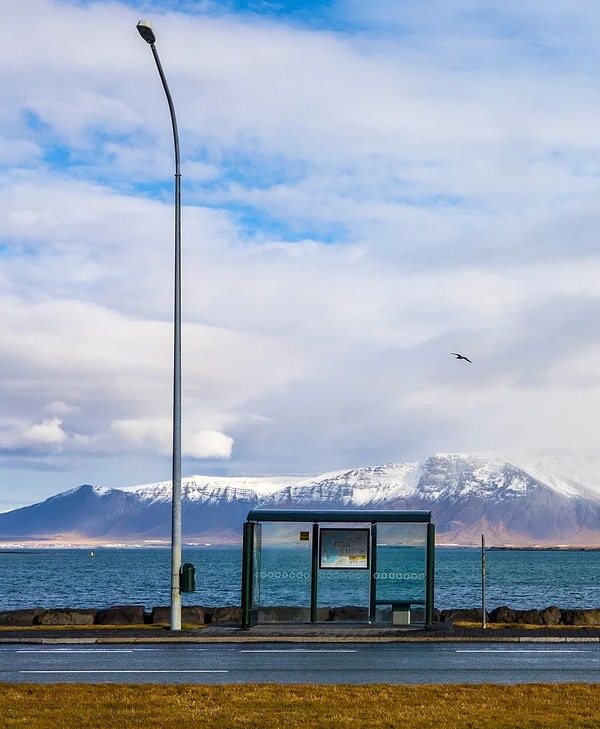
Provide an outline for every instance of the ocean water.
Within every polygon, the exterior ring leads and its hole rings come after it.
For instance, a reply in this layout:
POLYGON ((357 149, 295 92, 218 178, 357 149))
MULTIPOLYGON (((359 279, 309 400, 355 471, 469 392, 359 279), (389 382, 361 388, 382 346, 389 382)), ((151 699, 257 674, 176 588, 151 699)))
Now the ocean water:
MULTIPOLYGON (((143 604, 149 611, 153 606, 168 605, 170 598, 170 550, 162 548, 94 548, 93 553, 88 549, 44 549, 0 550, 0 611, 36 607, 100 608, 121 604, 143 604)), ((600 608, 600 551, 486 551, 486 605, 488 609, 502 605, 518 609, 547 607, 553 605, 563 608, 600 608)), ((193 563, 196 569, 196 592, 183 594, 183 604, 211 606, 239 605, 241 588, 241 547, 195 547, 183 549, 183 561, 193 563)), ((435 606, 440 609, 481 606, 481 553, 480 549, 436 548, 435 606)), ((260 568, 262 576, 261 605, 307 605, 309 599, 310 581, 305 558, 296 549, 271 549, 263 558, 260 568)), ((367 605, 369 584, 367 571, 321 569, 319 579, 319 605, 367 605)), ((423 589, 422 559, 401 568, 387 567, 385 559, 379 561, 378 597, 402 595, 404 590, 423 589)))

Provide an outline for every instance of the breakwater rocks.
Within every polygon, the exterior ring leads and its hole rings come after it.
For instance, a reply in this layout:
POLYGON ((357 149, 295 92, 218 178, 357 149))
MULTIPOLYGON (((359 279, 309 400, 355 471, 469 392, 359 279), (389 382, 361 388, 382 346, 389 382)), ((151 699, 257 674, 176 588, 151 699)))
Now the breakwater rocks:
MULTIPOLYGON (((487 623, 498 624, 517 625, 556 626, 583 626, 596 627, 600 626, 600 608, 588 609, 562 609, 555 606, 551 606, 540 610, 534 609, 516 610, 505 605, 486 612, 487 623)), ((438 619, 442 622, 455 622, 459 621, 482 622, 482 609, 456 609, 443 611, 438 614, 438 619)))
MULTIPOLYGON (((170 607, 155 607, 148 613, 143 605, 125 606, 113 606, 102 609, 52 608, 37 607, 29 609, 0 612, 0 626, 7 627, 48 626, 132 625, 151 624, 170 624, 170 607)), ((184 606, 182 610, 182 623, 189 625, 204 625, 211 622, 222 623, 241 622, 241 609, 236 607, 208 608, 197 606, 184 606)))
MULTIPOLYGON (((55 608, 48 609, 43 607, 0 612, 0 627, 57 626, 120 626, 150 624, 168 626, 170 622, 170 607, 159 606, 147 611, 143 605, 122 605, 99 609, 55 608)), ((542 609, 516 610, 504 605, 486 612, 486 621, 491 624, 551 626, 577 626, 600 627, 600 608, 590 609, 563 609, 553 606, 542 609)), ((182 624, 188 626, 203 626, 209 624, 241 624, 242 612, 240 606, 209 607, 197 606, 182 606, 182 624)), ((310 609, 306 607, 284 606, 274 606, 259 608, 258 623, 297 623, 310 621, 310 609)), ((353 606, 318 608, 317 622, 368 622, 368 608, 353 606)), ((466 609, 434 610, 434 622, 452 624, 456 622, 482 622, 482 612, 479 607, 466 609)))
MULTIPOLYGON (((170 607, 154 607, 148 612, 143 605, 113 606, 105 609, 48 608, 40 607, 28 609, 0 612, 0 627, 52 626, 129 625, 151 624, 156 625, 170 625, 170 607)), ((182 606, 182 625, 201 626, 209 624, 242 624, 242 609, 238 606, 211 607, 197 606, 182 606)), ((285 606, 261 607, 258 612, 258 623, 291 623, 310 622, 310 609, 306 607, 285 606)), ((368 622, 368 609, 364 607, 344 606, 318 608, 316 619, 320 622, 368 622)))

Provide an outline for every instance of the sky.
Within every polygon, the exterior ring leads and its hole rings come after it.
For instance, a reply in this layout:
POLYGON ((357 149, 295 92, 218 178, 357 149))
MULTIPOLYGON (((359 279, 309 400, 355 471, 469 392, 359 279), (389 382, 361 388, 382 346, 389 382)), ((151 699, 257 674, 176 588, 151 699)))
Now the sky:
POLYGON ((173 333, 174 171, 173 137, 165 95, 149 47, 135 31, 140 17, 151 21, 178 118, 182 167, 182 388, 183 475, 309 475, 345 468, 415 461, 437 452, 501 452, 516 448, 597 450, 600 380, 600 5, 590 0, 538 0, 491 3, 481 0, 307 0, 153 1, 21 0, 7 4, 0 27, 2 100, 0 114, 0 512, 21 507, 84 483, 115 488, 170 479, 173 333), (464 353, 473 363, 455 359, 450 352, 464 353))

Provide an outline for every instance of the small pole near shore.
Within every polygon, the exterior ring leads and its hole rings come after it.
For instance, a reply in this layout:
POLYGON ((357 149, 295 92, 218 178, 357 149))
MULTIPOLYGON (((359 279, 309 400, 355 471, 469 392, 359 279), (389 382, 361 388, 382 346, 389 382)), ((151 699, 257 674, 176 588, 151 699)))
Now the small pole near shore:
POLYGON ((486 596, 485 592, 486 574, 485 549, 485 538, 482 533, 481 544, 481 563, 482 585, 482 629, 485 630, 486 628, 486 596))

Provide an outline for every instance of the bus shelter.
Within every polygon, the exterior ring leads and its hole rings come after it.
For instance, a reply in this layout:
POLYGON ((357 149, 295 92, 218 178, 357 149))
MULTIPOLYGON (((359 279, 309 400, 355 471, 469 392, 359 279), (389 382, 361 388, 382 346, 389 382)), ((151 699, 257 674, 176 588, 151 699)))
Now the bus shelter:
POLYGON ((253 509, 248 514, 243 531, 242 598, 242 624, 245 630, 278 614, 284 622, 287 615, 313 623, 339 620, 398 625, 420 624, 429 626, 433 623, 435 531, 429 511, 357 510, 309 510, 253 509))

